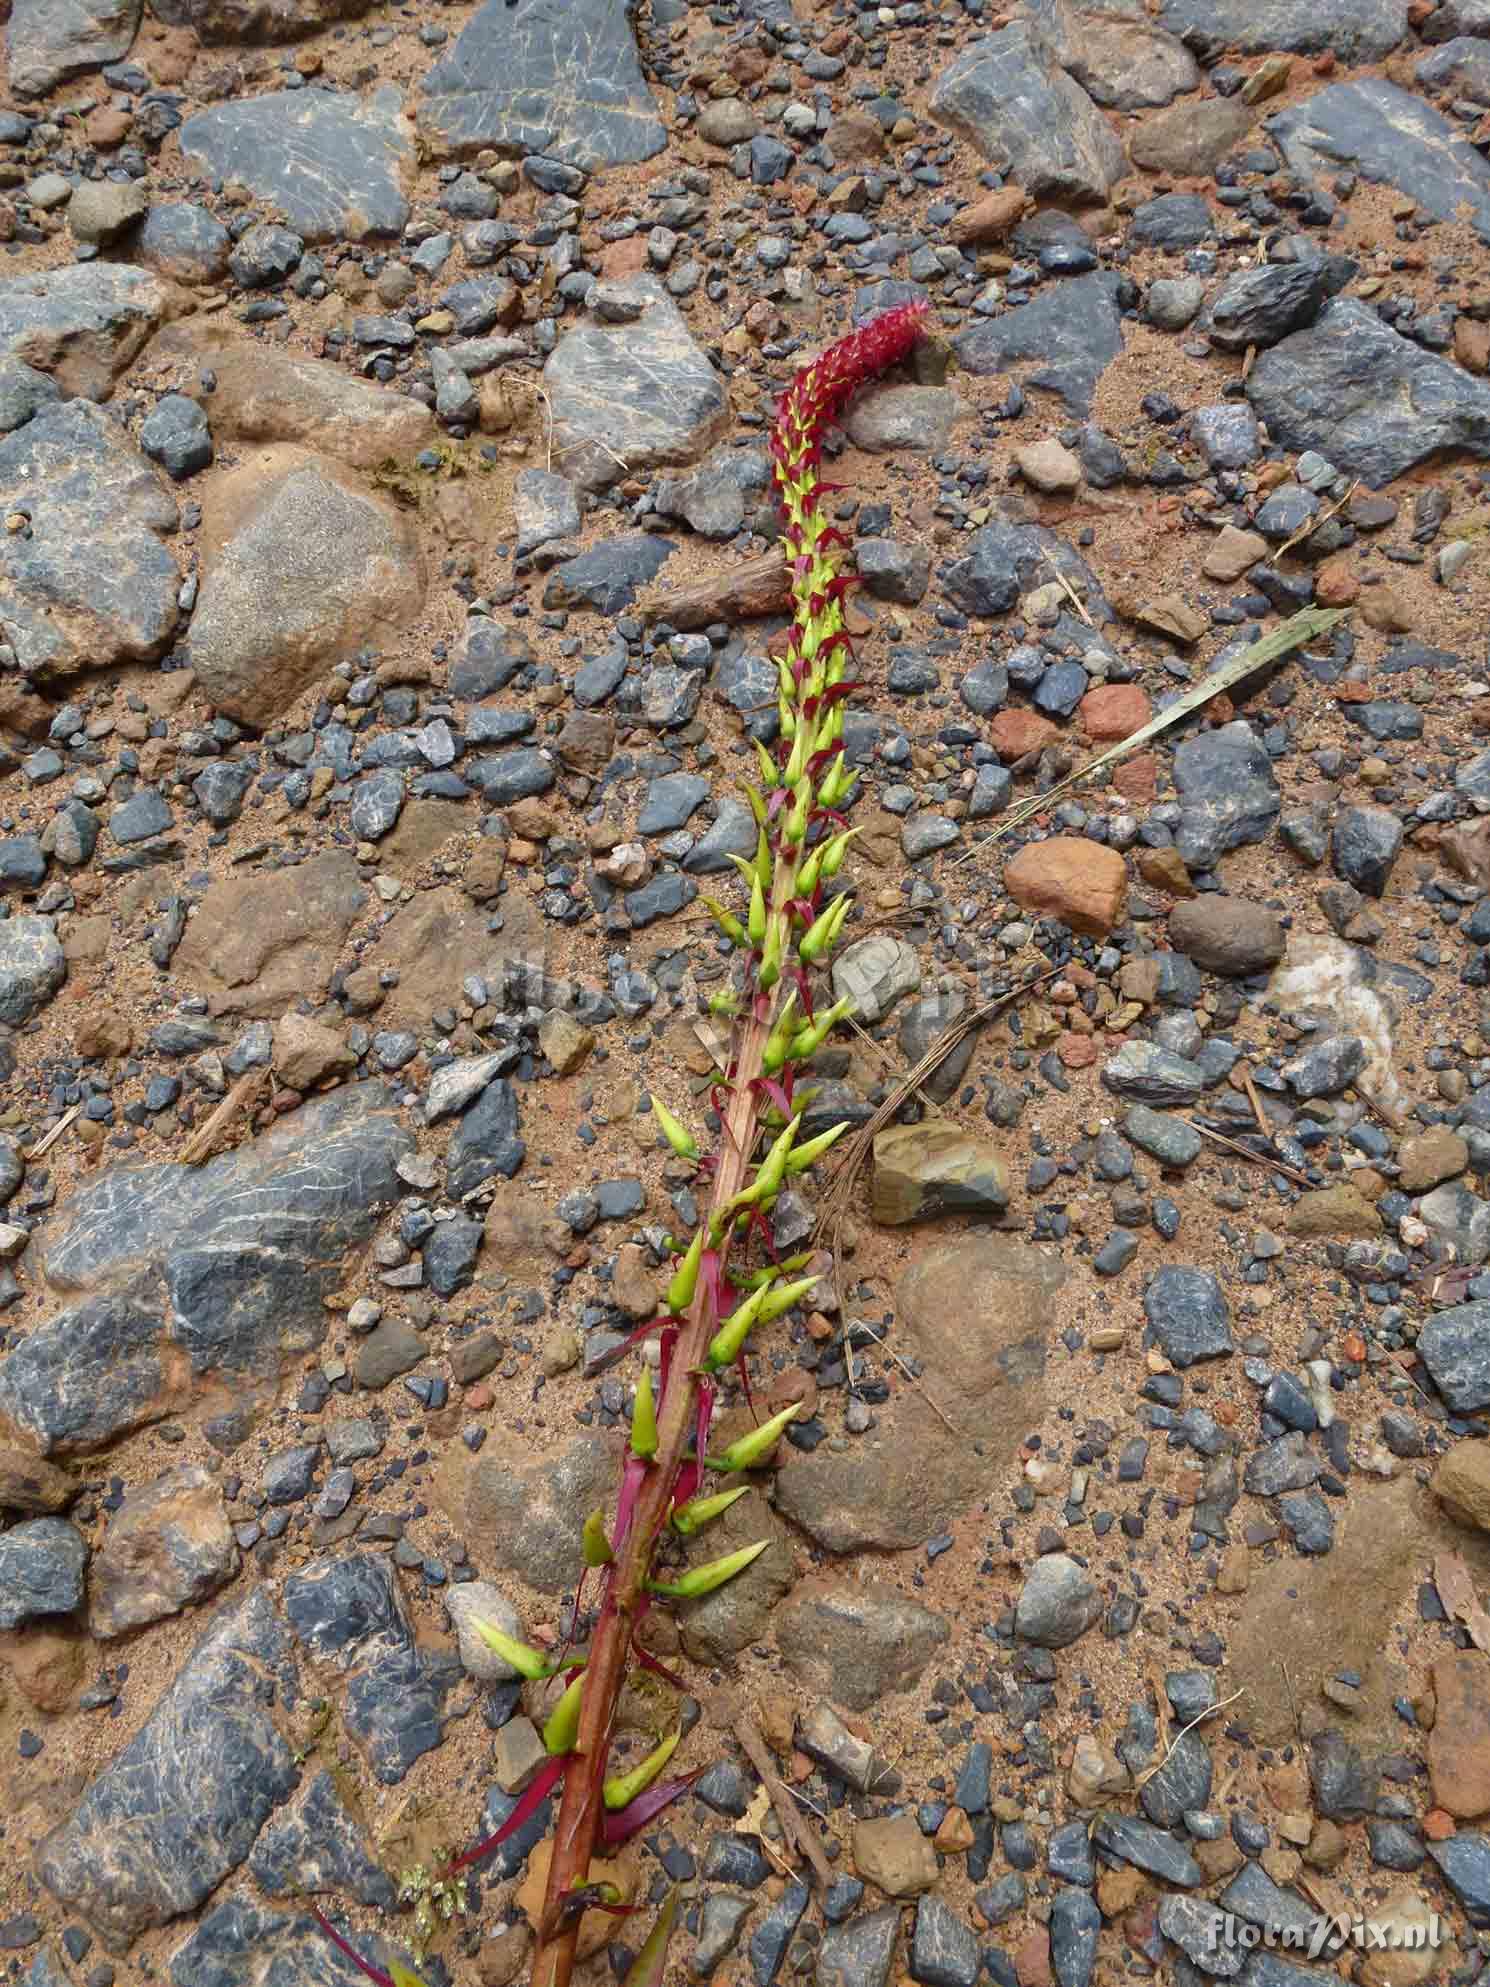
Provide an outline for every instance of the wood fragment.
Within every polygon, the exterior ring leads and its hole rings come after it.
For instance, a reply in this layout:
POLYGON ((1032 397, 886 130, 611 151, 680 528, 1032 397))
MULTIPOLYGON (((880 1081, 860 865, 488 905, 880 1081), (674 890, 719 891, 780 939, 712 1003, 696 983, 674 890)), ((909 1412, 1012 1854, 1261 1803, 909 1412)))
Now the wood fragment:
POLYGON ((635 612, 646 622, 663 618, 680 631, 698 630, 713 622, 762 617, 786 612, 790 605, 790 572, 782 552, 775 550, 675 590, 655 582, 638 596, 635 612))
POLYGON ((194 1166, 202 1163, 226 1148, 239 1121, 250 1119, 269 1076, 268 1068, 261 1066, 250 1070, 238 1079, 215 1109, 191 1134, 179 1155, 182 1164, 194 1166))
POLYGON ((59 1120, 25 1156, 28 1162, 38 1159, 51 1149, 81 1112, 83 1104, 79 1103, 67 1109, 59 1120))
POLYGON ((832 1868, 815 1833, 802 1818, 774 1767, 766 1742, 752 1718, 733 1707, 727 1722, 762 1782, 787 1842, 796 1848, 810 1866, 818 1884, 825 1889, 833 1882, 832 1868))

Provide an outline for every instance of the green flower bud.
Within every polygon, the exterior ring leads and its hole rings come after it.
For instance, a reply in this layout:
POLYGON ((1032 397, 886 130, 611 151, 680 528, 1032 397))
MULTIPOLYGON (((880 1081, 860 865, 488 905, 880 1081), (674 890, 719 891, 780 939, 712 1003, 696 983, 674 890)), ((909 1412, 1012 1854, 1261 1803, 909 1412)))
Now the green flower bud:
POLYGON ((762 1305, 758 1322, 770 1322, 790 1309, 810 1291, 821 1278, 820 1273, 769 1289, 762 1305))
POLYGON ((585 1566, 598 1567, 613 1563, 614 1556, 605 1527, 603 1511, 595 1510, 586 1520, 582 1535, 582 1552, 585 1566))
POLYGON ((791 1404, 770 1420, 740 1437, 720 1454, 708 1458, 709 1466, 722 1473, 734 1474, 754 1467, 769 1455, 785 1429, 800 1412, 801 1402, 791 1404))
POLYGON ((602 1791, 605 1806, 612 1811, 624 1808, 656 1778, 676 1750, 681 1734, 676 1731, 661 1742, 650 1754, 626 1774, 605 1779, 602 1791))
POLYGON ((671 1522, 675 1530, 684 1536, 693 1536, 729 1508, 741 1497, 748 1494, 748 1485, 704 1497, 697 1497, 674 1509, 671 1522))
POLYGON ((697 1284, 704 1243, 704 1231, 701 1227, 694 1236, 684 1257, 670 1283, 667 1295, 667 1306, 674 1315, 680 1315, 692 1303, 697 1284))
POLYGON ((634 1401, 630 1441, 632 1453, 643 1460, 651 1460, 657 1452, 658 1432, 650 1367, 643 1365, 641 1378, 637 1386, 634 1401))
POLYGON ((797 1131, 800 1127, 803 1115, 799 1112, 776 1139, 757 1171, 751 1191, 762 1198, 778 1191, 785 1177, 786 1163, 797 1131))
POLYGON ((766 935, 767 918, 765 898, 761 881, 758 876, 753 878, 747 928, 751 944, 759 946, 766 935))
POLYGON ((738 1305, 722 1323, 707 1348, 704 1364, 711 1371, 718 1371, 730 1365, 738 1358, 771 1290, 771 1284, 764 1284, 738 1305))
POLYGON ((745 928, 740 921, 714 898, 704 895, 701 900, 723 934, 732 944, 744 947, 750 942, 745 928))
POLYGON ((583 1677, 583 1672, 573 1678, 546 1721, 541 1734, 545 1748, 552 1757, 572 1752, 578 1736, 581 1709, 583 1677))
POLYGON ((797 1175, 807 1170, 835 1144, 840 1137, 850 1129, 849 1121, 844 1121, 796 1147, 788 1157, 787 1168, 789 1175, 797 1175))
POLYGON ((768 1538, 740 1549, 719 1559, 685 1572, 676 1582, 666 1583, 647 1581, 648 1590, 657 1595, 680 1599, 694 1599, 715 1591, 751 1564, 771 1544, 768 1538))
POLYGON ((671 1113, 654 1093, 651 1099, 651 1108, 666 1139, 675 1154, 689 1160, 696 1160, 699 1156, 699 1147, 693 1136, 671 1113))
POLYGON ((481 1618, 472 1617, 471 1624, 483 1642, 496 1653, 518 1674, 530 1680, 540 1680, 553 1674, 553 1664, 544 1652, 503 1632, 493 1624, 481 1618))

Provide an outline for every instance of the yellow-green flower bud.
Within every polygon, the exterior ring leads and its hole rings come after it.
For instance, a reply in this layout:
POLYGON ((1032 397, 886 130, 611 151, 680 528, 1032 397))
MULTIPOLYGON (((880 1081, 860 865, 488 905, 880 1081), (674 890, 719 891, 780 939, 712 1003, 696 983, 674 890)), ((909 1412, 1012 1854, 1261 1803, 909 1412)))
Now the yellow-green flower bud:
POLYGON ((741 1486, 735 1489, 693 1499, 675 1509, 672 1515, 672 1525, 682 1536, 693 1536, 729 1508, 741 1497, 748 1494, 748 1486, 741 1486))
POLYGON ((599 1567, 613 1563, 614 1555, 605 1529, 604 1514, 601 1510, 595 1510, 586 1520, 582 1535, 582 1556, 587 1567, 599 1567))
POLYGON ((719 1371, 730 1365, 740 1356, 750 1331, 758 1319, 762 1308, 771 1290, 771 1284, 765 1284, 743 1300, 723 1322, 708 1346, 704 1363, 710 1371, 719 1371))
POLYGON ((797 1175, 807 1170, 833 1146, 841 1136, 850 1129, 849 1121, 844 1121, 796 1147, 788 1157, 787 1168, 789 1175, 797 1175))
POLYGON ((543 1744, 551 1757, 573 1752, 578 1735, 584 1677, 582 1673, 573 1678, 546 1721, 542 1733, 543 1744))
POLYGON ((697 1160, 699 1156, 699 1147, 693 1136, 672 1114, 654 1093, 651 1099, 651 1109, 665 1138, 675 1154, 689 1160, 697 1160))
POLYGON ((684 1573, 676 1581, 669 1583, 647 1581, 648 1591, 658 1595, 680 1599, 694 1599, 715 1591, 752 1563, 771 1543, 767 1538, 684 1573))
POLYGON ((651 1460, 657 1452, 658 1432, 650 1367, 643 1365, 641 1378, 637 1386, 634 1400, 630 1442, 632 1453, 643 1460, 651 1460))
POLYGON ((767 917, 765 897, 760 877, 756 876, 752 880, 751 898, 747 924, 749 938, 752 944, 759 946, 766 935, 767 917))
POLYGON ((624 1775, 606 1778, 602 1788, 604 1805, 612 1811, 623 1809, 654 1780, 671 1757, 680 1741, 681 1733, 676 1731, 661 1742, 646 1758, 624 1775))
POLYGON ((668 1309, 675 1315, 681 1314, 692 1302, 695 1294, 704 1245, 704 1231, 701 1227, 695 1234, 683 1259, 671 1280, 667 1294, 668 1309))
POLYGON ((794 1402, 770 1420, 747 1432, 718 1455, 707 1458, 709 1466, 722 1473, 733 1474, 755 1467, 769 1455, 785 1429, 800 1412, 801 1402, 794 1402))
POLYGON ((544 1652, 507 1634, 490 1622, 473 1616, 471 1624, 482 1641, 497 1654, 518 1674, 530 1680, 542 1680, 553 1673, 552 1661, 544 1652))
POLYGON ((743 947, 750 943, 746 930, 740 921, 714 898, 704 894, 701 900, 722 933, 732 944, 743 947))

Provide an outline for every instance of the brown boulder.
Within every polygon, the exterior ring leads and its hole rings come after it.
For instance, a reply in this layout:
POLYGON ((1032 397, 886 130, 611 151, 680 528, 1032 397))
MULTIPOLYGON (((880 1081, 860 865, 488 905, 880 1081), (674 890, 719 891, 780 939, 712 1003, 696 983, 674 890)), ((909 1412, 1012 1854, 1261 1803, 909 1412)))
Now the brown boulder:
POLYGON ((1432 1478, 1432 1490, 1450 1516, 1460 1524, 1484 1532, 1490 1532, 1490 1446, 1482 1442, 1461 1442, 1449 1449, 1439 1462, 1432 1478))
POLYGON ((1178 904, 1168 918, 1171 944, 1205 970, 1226 977, 1246 977, 1270 969, 1282 957, 1286 937, 1281 920, 1272 910, 1244 899, 1216 893, 1178 904))
POLYGON ((1057 919, 1074 931, 1091 936, 1106 936, 1121 921, 1126 903, 1127 871, 1121 853, 1083 837, 1056 836, 1026 845, 1004 869, 1004 888, 1023 910, 1057 919))
POLYGON ((367 901, 351 854, 330 850, 293 867, 227 876, 209 887, 174 958, 175 972, 206 995, 211 1013, 269 1017, 281 1013, 300 997, 323 999, 348 931, 367 901))

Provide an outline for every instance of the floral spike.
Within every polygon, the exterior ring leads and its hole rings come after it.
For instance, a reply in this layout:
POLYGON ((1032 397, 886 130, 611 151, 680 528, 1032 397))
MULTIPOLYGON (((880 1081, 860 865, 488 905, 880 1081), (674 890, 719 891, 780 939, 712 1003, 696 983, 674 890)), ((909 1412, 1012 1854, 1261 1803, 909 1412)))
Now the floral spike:
MULTIPOLYGON (((531 1974, 532 1987, 572 1987, 579 1929, 575 1900, 589 1897, 592 1856, 642 1828, 689 1783, 656 1779, 615 1811, 607 1809, 605 1768, 620 1697, 632 1664, 660 1669, 634 1639, 654 1595, 686 1600, 713 1591, 754 1561, 764 1541, 667 1580, 657 1578, 656 1547, 668 1524, 685 1533, 708 1521, 742 1486, 711 1492, 708 1471, 757 1467, 798 1409, 793 1406, 712 1457, 707 1447, 717 1390, 710 1373, 734 1363, 749 1399, 745 1354, 750 1333, 805 1296, 815 1281, 775 1262, 767 1213, 785 1186, 828 1152, 840 1129, 799 1138, 811 1094, 801 1067, 852 1008, 815 990, 851 917, 852 893, 836 884, 854 833, 844 815, 858 782, 845 750, 845 710, 861 675, 847 627, 843 538, 824 508, 835 486, 820 473, 825 434, 857 387, 908 356, 922 332, 924 306, 885 312, 802 367, 778 405, 769 441, 793 606, 793 627, 781 650, 774 689, 779 735, 773 748, 753 740, 758 785, 745 790, 758 837, 733 905, 699 900, 732 955, 732 981, 713 1005, 730 1015, 730 1041, 708 1095, 721 1126, 715 1150, 706 1153, 663 1107, 657 1116, 671 1146, 697 1166, 698 1224, 669 1284, 658 1382, 642 1379, 633 1426, 641 1454, 626 1454, 583 1681, 572 1681, 544 1730, 563 1791, 531 1974), (758 1272, 740 1262, 758 1240, 771 1265, 758 1272)), ((661 1987, 674 1901, 632 1969, 627 1987, 661 1987)), ((586 1557, 598 1557, 601 1523, 586 1557)))

